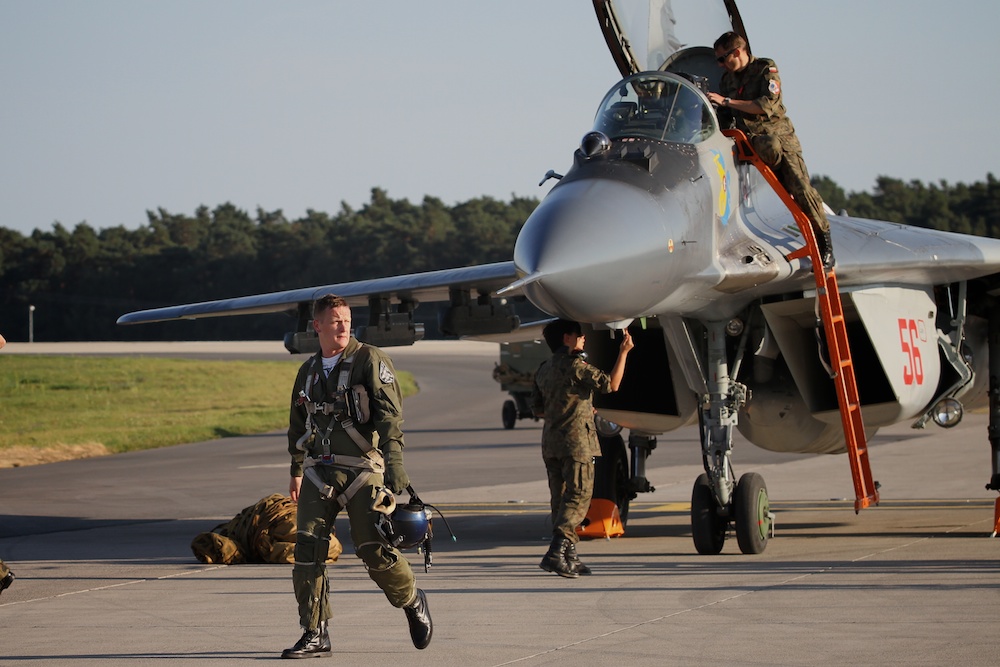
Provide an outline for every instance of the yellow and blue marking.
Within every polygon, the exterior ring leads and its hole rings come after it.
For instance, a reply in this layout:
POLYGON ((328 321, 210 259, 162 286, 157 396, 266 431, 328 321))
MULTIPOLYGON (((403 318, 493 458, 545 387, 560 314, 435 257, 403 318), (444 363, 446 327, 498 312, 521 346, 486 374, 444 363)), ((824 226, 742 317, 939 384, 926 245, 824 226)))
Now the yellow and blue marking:
POLYGON ((711 152, 719 177, 720 188, 717 206, 717 214, 722 225, 727 225, 731 214, 730 201, 730 173, 725 164, 725 161, 721 152, 713 149, 711 152))

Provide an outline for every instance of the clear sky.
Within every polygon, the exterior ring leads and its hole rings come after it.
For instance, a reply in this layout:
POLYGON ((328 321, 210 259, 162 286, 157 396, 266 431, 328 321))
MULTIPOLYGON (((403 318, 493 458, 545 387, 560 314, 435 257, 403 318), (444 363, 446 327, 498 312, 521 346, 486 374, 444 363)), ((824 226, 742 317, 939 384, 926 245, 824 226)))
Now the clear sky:
MULTIPOLYGON (((59 222, 70 228, 83 221, 96 228, 145 225, 147 209, 186 214, 228 202, 254 213, 258 207, 297 219, 309 208, 334 214, 344 202, 356 209, 368 201, 373 186, 418 203, 428 194, 451 204, 484 195, 506 200, 513 194, 542 197, 549 187, 536 185, 548 168, 564 172, 604 93, 619 77, 588 0, 393 0, 349 3, 336 0, 0 0, 0 226, 27 232, 59 222)), ((848 191, 871 190, 878 175, 926 182, 975 182, 997 172, 1000 135, 996 41, 1000 12, 998 0, 837 0, 742 0, 739 5, 754 53, 775 59, 780 67, 786 104, 800 136, 810 172, 829 176, 848 191)))

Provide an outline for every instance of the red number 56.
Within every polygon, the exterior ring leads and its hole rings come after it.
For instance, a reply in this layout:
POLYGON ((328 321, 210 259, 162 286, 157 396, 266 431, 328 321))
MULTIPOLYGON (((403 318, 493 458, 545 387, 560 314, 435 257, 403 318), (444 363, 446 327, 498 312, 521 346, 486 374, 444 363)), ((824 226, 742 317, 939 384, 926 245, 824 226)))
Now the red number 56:
POLYGON ((902 351, 907 358, 903 368, 903 378, 906 385, 916 384, 921 385, 924 378, 922 359, 918 345, 919 335, 916 320, 899 318, 898 323, 902 351))

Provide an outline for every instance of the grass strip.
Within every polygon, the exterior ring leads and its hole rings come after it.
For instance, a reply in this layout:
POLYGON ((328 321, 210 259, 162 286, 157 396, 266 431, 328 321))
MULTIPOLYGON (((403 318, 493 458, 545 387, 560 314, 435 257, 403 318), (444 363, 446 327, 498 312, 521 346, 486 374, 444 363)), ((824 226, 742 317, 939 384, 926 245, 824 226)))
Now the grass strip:
MULTIPOLYGON (((25 447, 41 449, 80 446, 99 446, 113 453, 272 431, 286 427, 291 386, 301 359, 282 361, 214 361, 148 357, 115 357, 9 355, 0 357, 0 450, 25 447)), ((405 396, 416 393, 416 386, 410 373, 398 372, 405 396)))

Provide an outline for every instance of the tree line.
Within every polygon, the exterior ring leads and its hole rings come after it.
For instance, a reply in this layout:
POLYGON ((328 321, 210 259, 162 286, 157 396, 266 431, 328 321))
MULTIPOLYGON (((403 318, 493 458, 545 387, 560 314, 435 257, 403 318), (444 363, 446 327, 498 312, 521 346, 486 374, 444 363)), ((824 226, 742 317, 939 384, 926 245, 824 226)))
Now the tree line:
POLYGON ((812 178, 813 184, 826 202, 835 211, 846 210, 850 216, 896 222, 914 226, 994 238, 1000 238, 1000 183, 991 172, 984 181, 967 185, 962 183, 951 185, 944 181, 927 185, 915 180, 908 182, 884 176, 877 177, 873 192, 854 192, 847 194, 827 176, 812 178))
MULTIPOLYGON (((34 341, 151 340, 227 340, 274 339, 293 329, 296 322, 283 315, 218 318, 127 327, 114 324, 121 314, 134 310, 506 260, 510 259, 518 231, 539 200, 514 196, 507 202, 484 196, 450 206, 429 195, 419 205, 391 198, 382 189, 374 188, 369 202, 356 211, 345 203, 335 215, 309 209, 300 219, 288 220, 280 210, 249 213, 228 203, 210 209, 202 205, 191 215, 172 213, 162 209, 147 212, 147 223, 133 230, 122 226, 97 229, 82 221, 71 230, 59 223, 27 235, 0 226, 0 332, 11 341, 27 341, 31 305, 34 341)), ((880 176, 872 192, 847 193, 828 177, 813 178, 814 185, 834 211, 845 209, 851 215, 1000 238, 1000 184, 990 173, 984 183, 927 185, 880 176)))
POLYGON ((484 196, 451 206, 429 196, 419 205, 391 198, 381 189, 372 189, 370 201, 356 211, 344 203, 335 215, 309 209, 301 219, 288 220, 281 211, 258 210, 253 215, 228 203, 213 208, 199 207, 192 216, 160 210, 147 212, 147 223, 133 230, 120 226, 98 230, 83 222, 70 230, 57 222, 50 231, 36 230, 29 236, 0 227, 0 297, 3 333, 11 341, 28 340, 28 305, 34 305, 33 324, 34 341, 147 340, 221 340, 278 339, 297 324, 285 315, 231 317, 124 327, 114 324, 124 312, 172 305, 510 259, 518 229, 538 203, 536 199, 513 197, 507 203, 484 196))

